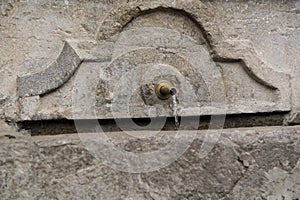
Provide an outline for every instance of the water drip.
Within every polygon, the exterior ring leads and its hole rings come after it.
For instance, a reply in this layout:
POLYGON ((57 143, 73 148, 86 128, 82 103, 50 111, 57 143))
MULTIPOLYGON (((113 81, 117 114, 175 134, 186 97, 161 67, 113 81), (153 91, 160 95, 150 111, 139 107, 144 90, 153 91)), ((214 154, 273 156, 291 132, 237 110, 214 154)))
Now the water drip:
POLYGON ((171 109, 173 113, 173 116, 175 120, 175 125, 176 129, 178 129, 180 125, 179 123, 178 116, 178 103, 176 95, 177 91, 177 90, 175 87, 171 86, 171 84, 165 81, 163 82, 161 82, 156 86, 155 91, 158 98, 162 100, 166 100, 172 97, 172 103, 170 106, 171 109))
POLYGON ((180 123, 179 125, 178 114, 178 104, 176 94, 171 94, 172 96, 172 104, 171 108, 173 112, 173 116, 175 121, 175 125, 176 129, 179 129, 180 123))

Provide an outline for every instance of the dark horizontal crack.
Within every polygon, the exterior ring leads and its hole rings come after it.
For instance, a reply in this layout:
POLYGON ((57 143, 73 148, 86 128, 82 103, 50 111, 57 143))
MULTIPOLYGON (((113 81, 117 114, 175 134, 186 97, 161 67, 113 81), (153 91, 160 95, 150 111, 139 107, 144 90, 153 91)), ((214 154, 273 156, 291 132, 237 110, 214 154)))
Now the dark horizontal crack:
MULTIPOLYGON (((167 118, 159 117, 152 120, 149 118, 118 119, 101 119, 79 120, 59 119, 61 120, 47 120, 25 121, 17 122, 19 130, 28 130, 33 136, 38 135, 51 135, 80 133, 97 132, 101 131, 106 132, 129 131, 156 131, 161 130, 165 131, 170 130, 175 130, 174 118, 170 117, 167 118)), ((194 130, 218 129, 222 129, 247 127, 270 126, 282 126, 287 112, 274 112, 270 113, 240 114, 225 115, 224 125, 222 122, 222 117, 224 120, 224 116, 219 116, 184 117, 179 117, 180 125, 180 130, 194 130), (216 118, 221 120, 217 127, 213 123, 216 118)))
POLYGON ((10 139, 16 139, 16 136, 7 134, 5 135, 4 136, 10 139))

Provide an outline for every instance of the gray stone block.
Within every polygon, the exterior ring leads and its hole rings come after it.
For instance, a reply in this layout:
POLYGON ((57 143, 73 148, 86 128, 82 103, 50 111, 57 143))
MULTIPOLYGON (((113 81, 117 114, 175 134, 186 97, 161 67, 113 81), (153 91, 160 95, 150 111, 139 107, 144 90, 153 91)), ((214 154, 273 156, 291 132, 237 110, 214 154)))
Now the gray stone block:
POLYGON ((25 97, 29 96, 42 95, 50 92, 58 88, 62 85, 67 81, 68 81, 78 67, 82 61, 82 58, 80 58, 71 46, 67 43, 65 43, 64 47, 61 53, 57 59, 44 70, 41 71, 34 74, 30 74, 25 76, 18 77, 18 89, 19 97, 25 97))
MULTIPOLYGON (((300 149, 299 126, 292 127, 279 127, 230 129, 224 130, 217 144, 207 156, 199 159, 199 152, 205 138, 206 131, 199 131, 195 140, 178 160, 163 168, 145 173, 128 173, 111 169, 109 163, 103 164, 104 160, 99 161, 87 150, 77 135, 72 135, 25 137, 17 139, 0 139, 0 167, 0 195, 1 199, 192 199, 264 199, 274 199, 279 198, 294 199, 299 198, 299 169, 300 149)), ((161 148, 174 137, 175 132, 161 132, 162 137, 153 137, 141 139, 133 138, 119 132, 109 134, 110 140, 118 148, 135 153, 150 152, 161 148)), ((140 135, 151 135, 151 132, 139 132, 140 135)), ((186 137, 190 137, 190 133, 185 131, 186 137)))
MULTIPOLYGON (((209 19, 210 10, 201 2, 196 5, 179 1, 175 3, 155 1, 156 2, 132 2, 119 5, 108 14, 99 28, 97 35, 97 41, 89 40, 66 40, 66 46, 82 59, 83 63, 76 74, 73 74, 77 67, 69 68, 69 83, 65 85, 65 78, 62 73, 57 73, 56 84, 41 83, 38 87, 45 87, 44 91, 34 87, 31 95, 42 95, 49 94, 40 98, 39 108, 28 119, 52 119, 63 118, 76 119, 97 118, 146 117, 171 116, 170 101, 161 102, 155 95, 154 86, 160 81, 165 80, 170 82, 179 89, 178 97, 180 109, 180 115, 202 115, 217 114, 218 109, 228 114, 267 112, 281 111, 286 112, 292 109, 291 98, 290 75, 277 71, 261 60, 251 41, 247 40, 225 40, 218 28, 214 30, 217 34, 208 36, 210 32, 203 24, 209 19), (159 104, 163 107, 153 111, 159 104), (60 104, 63 97, 64 105, 60 104), (196 13, 195 8, 200 9, 196 13), (71 74, 75 76, 70 79, 71 74)), ((22 79, 33 82, 44 79, 43 74, 55 68, 48 67, 43 73, 27 76, 20 79, 19 84, 19 91, 23 91, 22 79)), ((25 90, 29 91, 30 83, 25 90)), ((22 105, 25 100, 20 99, 22 105)), ((21 116, 20 120, 26 119, 21 116)))

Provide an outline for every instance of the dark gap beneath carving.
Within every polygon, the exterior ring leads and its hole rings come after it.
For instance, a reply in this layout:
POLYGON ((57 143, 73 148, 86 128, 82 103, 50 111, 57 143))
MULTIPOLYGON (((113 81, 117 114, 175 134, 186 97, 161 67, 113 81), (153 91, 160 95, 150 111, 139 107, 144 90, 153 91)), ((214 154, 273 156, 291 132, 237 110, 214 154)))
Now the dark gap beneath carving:
MULTIPOLYGON (((65 119, 55 120, 22 121, 17 123, 20 130, 28 130, 32 136, 41 135, 48 135, 71 134, 77 133, 77 130, 75 124, 80 124, 80 132, 85 133, 99 131, 101 126, 101 131, 105 132, 128 131, 139 131, 148 130, 150 131, 161 130, 165 131, 170 130, 175 130, 174 118, 170 117, 166 118, 156 118, 156 121, 162 121, 166 120, 163 127, 153 125, 151 130, 148 125, 152 122, 150 118, 119 119, 117 119, 118 125, 115 119, 106 119, 75 120, 77 121, 65 119), (134 123, 138 128, 138 130, 132 126, 128 126, 128 122, 134 123), (122 122, 125 125, 126 129, 122 126, 122 122), (120 129, 120 123, 123 128, 124 129, 120 129)), ((282 126, 284 122, 285 117, 288 112, 274 112, 270 113, 241 114, 226 115, 226 117, 223 129, 234 128, 248 127, 269 126, 282 126)), ((185 117, 184 122, 185 120, 184 127, 180 126, 185 130, 204 130, 208 129, 211 121, 211 116, 201 116, 199 121, 195 123, 195 117, 185 117), (197 127, 194 127, 196 123, 197 127)))
POLYGON ((151 122, 151 118, 142 118, 144 119, 140 118, 132 118, 132 120, 135 124, 139 126, 144 127, 148 126, 151 122))

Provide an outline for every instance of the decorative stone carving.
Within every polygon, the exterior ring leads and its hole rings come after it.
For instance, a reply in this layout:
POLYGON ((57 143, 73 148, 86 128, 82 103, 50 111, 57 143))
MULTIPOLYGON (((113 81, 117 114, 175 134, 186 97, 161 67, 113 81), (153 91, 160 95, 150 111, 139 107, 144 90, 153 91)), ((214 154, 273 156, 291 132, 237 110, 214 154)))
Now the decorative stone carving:
MULTIPOLYGON (((18 88, 21 105, 25 101, 28 106, 28 96, 40 96, 39 101, 35 101, 32 106, 37 107, 30 115, 30 119, 85 118, 113 118, 170 116, 169 101, 162 101, 156 98, 154 90, 155 84, 161 80, 168 80, 179 89, 178 97, 181 115, 201 115, 218 114, 218 108, 215 104, 222 104, 226 109, 226 114, 284 111, 291 111, 290 77, 286 74, 275 71, 260 59, 250 41, 244 40, 225 40, 217 27, 213 32, 206 28, 205 24, 212 23, 212 14, 206 6, 200 2, 180 1, 141 1, 122 4, 111 11, 106 17, 99 28, 95 40, 67 40, 59 58, 45 70, 35 74, 20 77, 18 81, 18 88)), ((25 120, 24 115, 20 115, 20 120, 25 120)), ((25 108, 21 106, 21 114, 25 108)))
POLYGON ((64 47, 60 55, 55 62, 54 62, 48 67, 44 70, 36 73, 20 77, 18 80, 18 86, 19 96, 22 97, 41 95, 48 93, 56 89, 61 86, 73 75, 75 71, 82 61, 82 58, 78 57, 78 56, 74 49, 66 42, 64 47))

